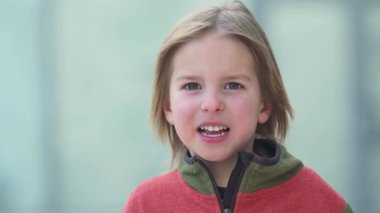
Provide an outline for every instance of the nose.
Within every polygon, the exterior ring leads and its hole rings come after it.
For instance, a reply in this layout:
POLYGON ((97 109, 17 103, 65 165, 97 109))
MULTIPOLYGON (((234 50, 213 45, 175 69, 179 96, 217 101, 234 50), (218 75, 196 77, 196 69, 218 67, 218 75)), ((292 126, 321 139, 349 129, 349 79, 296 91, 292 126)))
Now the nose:
POLYGON ((221 112, 224 110, 225 106, 224 101, 222 95, 220 92, 212 91, 207 91, 209 92, 205 92, 204 95, 201 105, 201 110, 205 112, 209 112, 213 113, 217 112, 221 112))

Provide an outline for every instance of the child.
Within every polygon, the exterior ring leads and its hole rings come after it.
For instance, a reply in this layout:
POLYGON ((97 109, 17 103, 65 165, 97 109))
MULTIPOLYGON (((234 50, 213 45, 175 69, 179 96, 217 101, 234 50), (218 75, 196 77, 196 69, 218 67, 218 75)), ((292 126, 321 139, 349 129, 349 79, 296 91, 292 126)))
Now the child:
POLYGON ((284 140, 288 126, 288 120, 292 115, 292 110, 274 57, 268 41, 263 31, 247 8, 238 0, 224 6, 210 8, 190 15, 179 22, 164 43, 160 51, 156 71, 152 109, 152 120, 160 136, 170 142, 176 169, 144 182, 131 194, 123 212, 295 212, 352 212, 349 204, 315 173, 290 154, 281 144, 284 140))

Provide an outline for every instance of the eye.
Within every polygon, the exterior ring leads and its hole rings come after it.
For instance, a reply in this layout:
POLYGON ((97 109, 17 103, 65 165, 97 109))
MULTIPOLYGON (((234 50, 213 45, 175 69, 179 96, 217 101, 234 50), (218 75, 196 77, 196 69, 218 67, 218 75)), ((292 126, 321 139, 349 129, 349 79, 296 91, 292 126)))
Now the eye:
POLYGON ((193 82, 189 83, 186 83, 183 87, 183 89, 188 90, 195 90, 202 89, 200 84, 193 82))
POLYGON ((230 82, 225 85, 224 89, 232 90, 243 89, 243 86, 239 83, 234 82, 230 82))

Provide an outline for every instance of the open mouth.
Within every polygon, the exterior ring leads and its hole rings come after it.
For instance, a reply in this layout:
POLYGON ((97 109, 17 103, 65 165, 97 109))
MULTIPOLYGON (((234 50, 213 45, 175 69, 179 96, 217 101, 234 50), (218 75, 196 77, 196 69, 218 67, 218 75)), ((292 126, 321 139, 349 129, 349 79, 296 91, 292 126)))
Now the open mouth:
POLYGON ((217 137, 221 137, 225 135, 226 133, 230 131, 230 128, 223 126, 202 126, 197 129, 197 130, 200 134, 206 137, 216 138, 217 137))

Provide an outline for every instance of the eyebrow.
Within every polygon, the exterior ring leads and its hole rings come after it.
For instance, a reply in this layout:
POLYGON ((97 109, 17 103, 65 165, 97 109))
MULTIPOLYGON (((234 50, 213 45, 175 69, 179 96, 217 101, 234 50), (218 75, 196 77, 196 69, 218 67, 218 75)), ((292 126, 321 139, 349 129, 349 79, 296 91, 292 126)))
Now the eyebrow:
POLYGON ((187 80, 198 80, 201 78, 195 75, 179 75, 181 76, 177 76, 174 80, 178 81, 187 80))
POLYGON ((224 79, 228 80, 232 80, 241 79, 249 81, 252 79, 250 76, 243 74, 235 74, 237 75, 232 75, 224 77, 224 79))
MULTIPOLYGON (((222 80, 237 80, 242 79, 246 81, 248 81, 252 80, 252 77, 248 75, 239 73, 235 74, 233 74, 224 76, 223 75, 222 80)), ((191 80, 192 81, 199 80, 203 77, 197 75, 185 74, 184 75, 180 75, 173 79, 176 81, 187 81, 191 80)))
MULTIPOLYGON (((243 74, 233 74, 235 75, 231 75, 223 76, 222 79, 225 80, 237 80, 242 79, 248 81, 250 81, 252 79, 249 75, 243 74)), ((186 75, 181 75, 177 76, 174 80, 176 81, 191 80, 200 80, 201 78, 200 76, 196 75, 192 75, 184 74, 186 75)))

